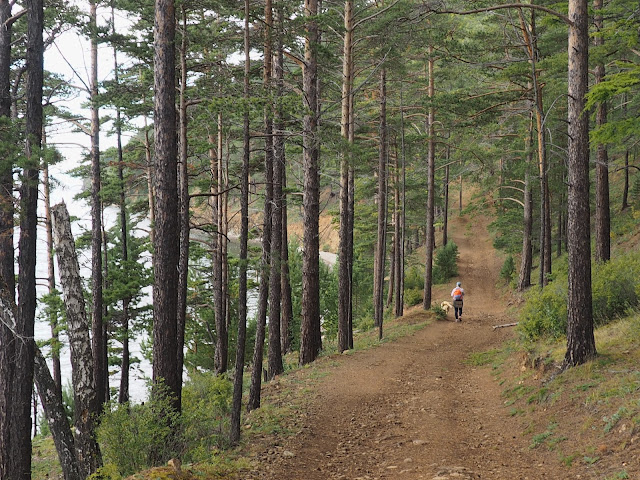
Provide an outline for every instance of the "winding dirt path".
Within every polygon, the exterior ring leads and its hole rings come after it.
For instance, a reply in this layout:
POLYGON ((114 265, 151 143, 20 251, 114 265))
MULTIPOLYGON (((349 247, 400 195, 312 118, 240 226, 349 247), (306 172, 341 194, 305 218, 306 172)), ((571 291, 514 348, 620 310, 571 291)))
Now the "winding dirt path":
MULTIPOLYGON (((501 344, 512 332, 511 328, 493 330, 492 325, 512 322, 505 312, 505 302, 495 288, 502 261, 496 257, 486 230, 487 219, 460 219, 452 221, 453 240, 458 244, 460 278, 466 291, 463 323, 454 323, 452 311, 447 321, 438 321, 411 335, 373 349, 335 358, 337 365, 315 387, 307 409, 299 420, 300 432, 259 455, 260 470, 248 475, 246 479, 312 480, 355 479, 427 479, 431 480, 500 479, 563 479, 554 467, 555 459, 551 454, 531 449, 522 434, 522 425, 510 417, 501 395, 501 388, 492 376, 490 367, 474 367, 465 362, 470 353, 486 351, 501 344)), ((451 286, 434 288, 434 300, 439 302, 448 298, 451 286)))

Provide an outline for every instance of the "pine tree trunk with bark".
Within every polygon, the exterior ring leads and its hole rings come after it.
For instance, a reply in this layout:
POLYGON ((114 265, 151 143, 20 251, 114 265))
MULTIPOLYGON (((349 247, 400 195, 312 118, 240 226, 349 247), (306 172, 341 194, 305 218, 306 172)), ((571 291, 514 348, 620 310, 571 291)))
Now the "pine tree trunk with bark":
MULTIPOLYGON (((118 179, 120 183, 119 202, 120 228, 122 259, 123 263, 127 263, 129 259, 128 250, 128 226, 126 204, 126 192, 124 178, 124 170, 122 136, 122 120, 120 107, 116 107, 116 119, 115 124, 116 140, 116 144, 118 159, 118 179)), ((120 381, 118 397, 118 403, 122 404, 129 401, 129 381, 130 359, 129 336, 129 319, 130 315, 129 311, 131 298, 126 295, 122 300, 122 311, 121 330, 120 334, 122 339, 121 365, 120 372, 120 381)), ((119 83, 119 68, 117 52, 117 48, 115 45, 113 50, 114 60, 114 80, 117 86, 119 83)), ((112 8, 112 33, 115 34, 115 9, 112 8)))
POLYGON ((564 361, 566 366, 577 366, 595 357, 596 353, 592 307, 589 184, 589 153, 588 116, 584 109, 588 83, 588 64, 589 24, 587 0, 569 0, 569 18, 572 23, 569 28, 568 60, 568 173, 568 261, 569 265, 568 280, 568 303, 567 348, 564 361))
POLYGON ((525 173, 523 200, 524 205, 523 224, 523 236, 521 262, 518 283, 518 291, 523 291, 531 285, 532 253, 533 255, 532 244, 533 218, 533 201, 530 186, 529 174, 525 173))
POLYGON ((384 303, 383 295, 384 291, 384 278, 386 254, 386 233, 387 211, 387 168, 388 144, 387 140, 386 89, 386 70, 384 66, 380 71, 379 95, 380 105, 379 136, 378 181, 377 196, 378 211, 377 220, 377 236, 374 263, 374 285, 373 294, 374 316, 374 324, 378 329, 378 337, 382 339, 384 303))
POLYGON ((188 138, 187 133, 188 127, 187 104, 186 94, 187 86, 187 14, 183 3, 182 8, 182 28, 181 45, 179 50, 180 58, 179 114, 178 182, 179 238, 178 280, 177 289, 177 352, 177 371, 178 383, 182 385, 184 357, 184 345, 186 322, 188 274, 189 265, 190 219, 189 211, 190 207, 188 165, 188 138))
POLYGON ((36 259, 37 213, 40 153, 43 119, 42 97, 43 83, 43 33, 44 17, 42 0, 27 0, 27 42, 26 65, 27 71, 26 94, 26 132, 25 152, 26 164, 23 170, 20 191, 20 227, 18 265, 18 312, 15 333, 22 343, 16 350, 11 400, 13 405, 10 423, 10 470, 8 478, 13 480, 31 479, 31 412, 30 408, 33 389, 34 355, 34 333, 36 302, 36 259))
POLYGON ((250 34, 249 30, 250 0, 245 0, 244 21, 244 50, 245 58, 243 86, 244 90, 243 95, 244 99, 247 103, 243 116, 243 153, 242 170, 240 182, 241 194, 241 218, 238 299, 238 329, 233 392, 231 414, 230 441, 231 445, 237 445, 240 439, 240 430, 242 403, 243 382, 246 336, 247 306, 247 275, 248 241, 249 172, 250 164, 250 126, 248 104, 250 93, 249 87, 250 65, 250 34))
MULTIPOLYGON (((596 147, 596 201, 595 224, 596 247, 595 256, 596 261, 605 262, 610 260, 611 252, 611 223, 609 189, 609 161, 607 147, 599 143, 596 147)), ((595 13, 593 21, 597 30, 592 43, 597 48, 605 44, 601 32, 604 24, 602 14, 603 0, 594 0, 593 5, 595 13)), ((607 104, 604 100, 596 106, 596 127, 603 127, 607 122, 607 104)), ((596 85, 602 82, 605 76, 605 67, 603 62, 599 61, 594 70, 594 81, 596 85)))
MULTIPOLYGON (((281 344, 281 273, 282 231, 284 227, 282 223, 283 190, 282 185, 282 180, 285 167, 284 160, 284 140, 282 135, 281 124, 274 122, 282 117, 279 107, 271 107, 274 117, 274 121, 270 122, 272 126, 272 138, 268 140, 273 144, 272 193, 272 216, 270 285, 269 289, 270 295, 268 362, 268 378, 272 379, 284 371, 281 344)), ((265 61, 272 65, 273 20, 271 0, 267 0, 265 6, 266 37, 265 42, 265 61)), ((275 99, 279 99, 283 93, 283 62, 278 58, 274 63, 276 68, 275 76, 276 80, 275 99)), ((274 38, 277 44, 277 56, 281 50, 280 46, 282 42, 279 25, 274 38)), ((269 77, 273 76, 270 71, 269 77)))
MULTIPOLYGON (((0 301, 15 303, 15 263, 13 232, 14 228, 13 167, 13 159, 5 159, 0 164, 0 301)), ((0 415, 0 478, 10 478, 11 471, 11 436, 9 406, 14 404, 12 399, 15 349, 14 334, 4 321, 0 321, 0 391, 0 412, 7 412, 0 415)), ((10 78, 12 27, 10 22, 12 5, 8 0, 0 0, 0 24, 6 26, 0 30, 0 128, 9 128, 11 124, 11 91, 10 78)))
MULTIPOLYGON (((339 269, 338 280, 339 284, 338 301, 338 351, 342 352, 349 348, 349 313, 351 300, 350 295, 351 289, 349 271, 350 273, 349 241, 350 237, 349 226, 349 176, 351 151, 342 151, 340 159, 340 216, 339 239, 339 269)), ((352 92, 353 61, 352 54, 353 32, 353 0, 346 0, 344 12, 343 63, 341 111, 341 138, 349 145, 349 134, 351 127, 351 118, 350 111, 352 92)))
MULTIPOLYGON (((292 334, 291 328, 293 317, 292 295, 290 281, 288 247, 288 234, 287 229, 288 221, 286 193, 286 178, 285 125, 285 114, 282 106, 277 107, 275 114, 274 160, 280 169, 281 201, 280 211, 281 215, 280 265, 281 269, 280 277, 281 283, 280 291, 281 295, 280 336, 281 354, 290 353, 292 334)), ((283 23, 284 19, 281 2, 276 6, 277 48, 275 64, 275 71, 278 89, 276 98, 281 98, 284 93, 284 66, 283 23)))
POLYGON ((318 69, 317 52, 319 45, 320 34, 318 22, 318 0, 305 0, 304 10, 305 24, 305 52, 303 74, 303 105, 305 113, 303 119, 303 189, 303 250, 302 314, 300 343, 300 364, 304 365, 315 360, 319 354, 322 347, 320 324, 319 269, 319 151, 318 126, 318 69))
POLYGON ((97 388, 97 401, 102 405, 105 401, 107 376, 106 341, 103 335, 103 275, 102 252, 102 215, 100 150, 99 141, 100 125, 98 101, 98 80, 97 3, 92 0, 88 3, 90 7, 89 18, 90 39, 91 45, 90 78, 91 128, 90 132, 91 144, 90 152, 91 162, 91 207, 92 229, 91 243, 92 267, 92 281, 91 285, 92 295, 92 346, 95 365, 95 376, 97 388))
MULTIPOLYGON (((430 106, 428 112, 428 149, 427 168, 428 168, 427 203, 426 241, 425 277, 423 303, 423 307, 426 311, 431 308, 432 298, 433 266, 434 240, 434 228, 435 174, 435 130, 434 128, 435 114, 433 106, 430 106)), ((429 49, 428 72, 428 95, 429 99, 433 99, 434 93, 434 69, 433 48, 430 44, 429 49)))
POLYGON ((177 372, 182 366, 178 365, 177 350, 177 300, 176 287, 178 280, 179 237, 175 233, 179 231, 178 215, 177 161, 175 67, 175 8, 173 0, 156 0, 154 38, 155 43, 154 74, 155 104, 154 108, 155 138, 154 186, 155 202, 154 280, 153 291, 154 310, 153 381, 157 394, 170 396, 171 404, 178 413, 181 409, 181 384, 177 372), (162 383, 167 390, 161 393, 158 387, 162 383))

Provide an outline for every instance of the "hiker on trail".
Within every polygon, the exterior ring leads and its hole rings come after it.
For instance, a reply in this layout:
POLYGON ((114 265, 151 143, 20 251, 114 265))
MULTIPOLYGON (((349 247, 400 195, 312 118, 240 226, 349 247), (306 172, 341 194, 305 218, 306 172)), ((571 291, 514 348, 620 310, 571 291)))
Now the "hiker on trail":
POLYGON ((461 286, 461 282, 457 282, 456 286, 454 288, 451 293, 451 296, 453 300, 453 304, 455 313, 456 322, 461 322, 463 304, 464 290, 461 286))

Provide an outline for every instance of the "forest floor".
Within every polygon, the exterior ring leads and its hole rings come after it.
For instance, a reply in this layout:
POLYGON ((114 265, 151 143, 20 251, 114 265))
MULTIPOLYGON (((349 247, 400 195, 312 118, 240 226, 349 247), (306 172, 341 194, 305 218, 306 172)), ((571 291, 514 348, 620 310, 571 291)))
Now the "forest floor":
MULTIPOLYGON (((590 471, 591 465, 582 461, 583 454, 562 457, 557 448, 544 444, 545 439, 551 444, 555 426, 566 421, 565 429, 579 429, 584 417, 584 405, 572 403, 572 399, 535 409, 524 405, 520 416, 505 398, 505 390, 510 385, 518 385, 518 375, 527 368, 518 360, 498 375, 491 366, 471 361, 472 356, 499 350, 515 334, 512 328, 491 328, 516 321, 509 313, 511 300, 499 287, 499 272, 503 262, 494 249, 487 230, 488 218, 455 217, 451 223, 450 236, 459 247, 459 277, 466 292, 463 321, 457 324, 450 311, 445 321, 432 319, 424 327, 396 340, 363 350, 325 357, 319 360, 324 366, 296 370, 264 386, 263 403, 286 404, 293 397, 305 399, 295 406, 282 432, 251 440, 255 470, 241 475, 244 480, 426 479, 433 480, 516 480, 598 478, 636 478, 628 467, 639 461, 637 435, 634 428, 627 429, 621 451, 610 456, 609 472, 621 472, 613 475, 590 471), (542 448, 531 438, 537 429, 543 432, 538 438, 542 448), (550 425, 550 415, 559 420, 550 425)), ((397 321, 408 323, 422 322, 434 314, 415 307, 397 321)), ((448 299, 452 285, 434 287, 433 294, 434 304, 448 299)), ((588 446, 568 441, 570 434, 554 439, 568 450, 583 451, 588 446)), ((603 452, 593 452, 596 462, 608 450, 605 444, 603 452)), ((533 379, 540 389, 541 381, 534 373, 533 379)))

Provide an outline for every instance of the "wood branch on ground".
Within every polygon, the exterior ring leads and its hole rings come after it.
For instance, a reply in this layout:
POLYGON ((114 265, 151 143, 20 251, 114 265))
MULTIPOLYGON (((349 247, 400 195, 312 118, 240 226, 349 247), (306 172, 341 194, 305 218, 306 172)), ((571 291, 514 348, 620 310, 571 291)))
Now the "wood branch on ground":
POLYGON ((512 327, 518 325, 519 322, 516 322, 512 323, 498 325, 494 325, 493 328, 494 330, 498 328, 512 327))

